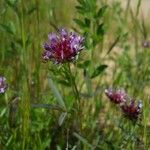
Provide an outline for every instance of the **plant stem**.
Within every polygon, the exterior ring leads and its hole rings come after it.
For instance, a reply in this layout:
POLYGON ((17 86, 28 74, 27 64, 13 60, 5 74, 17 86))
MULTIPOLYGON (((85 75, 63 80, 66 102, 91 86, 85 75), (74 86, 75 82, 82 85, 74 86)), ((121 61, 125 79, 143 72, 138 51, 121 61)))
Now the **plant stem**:
POLYGON ((73 75, 71 70, 70 63, 67 63, 67 68, 70 76, 70 80, 73 92, 75 97, 75 101, 73 107, 77 108, 75 110, 75 114, 73 114, 75 119, 76 117, 77 119, 77 124, 79 128, 80 131, 82 127, 81 121, 81 117, 80 102, 80 98, 78 89, 75 81, 75 77, 73 75))
POLYGON ((77 88, 76 81, 75 83, 75 78, 74 78, 70 67, 70 63, 68 63, 67 66, 68 66, 68 70, 70 75, 70 80, 73 91, 76 98, 79 103, 80 98, 79 97, 79 92, 77 88))
POLYGON ((136 12, 136 18, 138 16, 141 4, 141 1, 143 0, 138 0, 138 2, 136 12))
POLYGON ((148 148, 147 147, 147 106, 146 108, 147 105, 145 100, 144 103, 144 107, 143 112, 143 116, 144 120, 143 118, 144 124, 144 135, 143 139, 144 143, 144 149, 148 148))
POLYGON ((27 61, 26 44, 25 26, 25 20, 24 16, 25 18, 24 11, 24 2, 25 1, 21 0, 21 16, 20 21, 21 35, 22 43, 21 66, 19 67, 23 68, 22 77, 23 86, 21 90, 21 104, 20 108, 21 106, 22 120, 22 126, 21 130, 22 134, 22 146, 21 144, 22 150, 28 149, 28 143, 29 139, 28 137, 29 125, 29 121, 30 105, 29 93, 28 84, 28 78, 27 61))

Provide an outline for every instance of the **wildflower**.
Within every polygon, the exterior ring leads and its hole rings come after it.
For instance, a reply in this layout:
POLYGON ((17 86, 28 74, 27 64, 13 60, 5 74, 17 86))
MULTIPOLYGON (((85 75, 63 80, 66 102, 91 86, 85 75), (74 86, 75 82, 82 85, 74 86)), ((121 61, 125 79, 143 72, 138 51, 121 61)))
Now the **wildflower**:
POLYGON ((59 29, 57 34, 53 33, 52 33, 48 35, 48 43, 47 41, 44 45, 44 53, 43 51, 42 56, 43 60, 47 61, 50 60, 57 64, 61 63, 68 62, 75 60, 77 54, 84 48, 83 45, 84 38, 78 35, 74 32, 68 32, 67 30, 63 29, 59 29))
POLYGON ((117 104, 124 102, 126 97, 126 92, 125 94, 124 90, 118 89, 120 90, 106 89, 105 88, 105 92, 106 96, 114 103, 117 104))
POLYGON ((6 90, 8 86, 7 85, 5 81, 6 81, 5 77, 0 76, 0 93, 5 93, 6 90))
POLYGON ((138 119, 139 115, 141 111, 142 105, 141 101, 139 101, 137 105, 136 105, 134 100, 131 100, 130 103, 127 103, 127 102, 122 105, 121 107, 124 114, 124 115, 130 119, 138 119))

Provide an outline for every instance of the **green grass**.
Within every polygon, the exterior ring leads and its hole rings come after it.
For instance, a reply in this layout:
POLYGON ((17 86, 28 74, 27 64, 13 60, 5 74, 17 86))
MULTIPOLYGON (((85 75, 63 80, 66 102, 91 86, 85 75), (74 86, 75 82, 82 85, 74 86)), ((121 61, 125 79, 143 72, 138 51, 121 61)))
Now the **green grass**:
POLYGON ((0 95, 0 149, 17 150, 44 150, 48 149, 67 150, 86 150, 90 149, 94 150, 125 149, 130 150, 141 149, 148 150, 150 146, 149 138, 150 134, 149 123, 150 97, 149 93, 150 87, 150 48, 146 48, 142 47, 142 41, 149 41, 149 21, 145 16, 140 13, 142 0, 138 0, 135 4, 135 10, 131 6, 130 0, 126 1, 126 5, 122 7, 120 1, 114 0, 111 2, 106 1, 86 0, 66 1, 68 0, 32 0, 28 1, 22 0, 0 0, 0 42, 0 75, 6 77, 9 87, 5 94, 0 95), (75 63, 70 63, 62 65, 56 65, 51 62, 43 63, 41 57, 43 49, 42 45, 47 39, 48 33, 57 31, 55 30, 60 27, 64 27, 73 30, 86 37, 85 48, 81 53, 75 63), (119 106, 113 105, 106 97, 104 91, 107 87, 120 87, 124 88, 126 92, 137 100, 141 99, 143 104, 142 113, 138 121, 134 122, 124 117, 121 112, 119 106))

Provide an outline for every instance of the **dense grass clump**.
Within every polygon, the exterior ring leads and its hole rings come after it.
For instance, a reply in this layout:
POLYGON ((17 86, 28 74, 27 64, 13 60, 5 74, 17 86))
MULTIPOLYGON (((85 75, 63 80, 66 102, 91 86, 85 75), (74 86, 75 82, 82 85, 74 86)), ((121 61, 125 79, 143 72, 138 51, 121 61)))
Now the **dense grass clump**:
POLYGON ((65 0, 32 0, 28 1, 22 0, 1 0, 0 5, 0 62, 0 150, 59 150, 86 150, 90 149, 95 150, 119 149, 132 150, 148 150, 150 147, 150 121, 149 117, 150 105, 150 40, 149 34, 150 30, 149 22, 143 8, 147 0, 139 0, 135 1, 127 0, 123 2, 120 0, 80 0, 73 1, 65 0))

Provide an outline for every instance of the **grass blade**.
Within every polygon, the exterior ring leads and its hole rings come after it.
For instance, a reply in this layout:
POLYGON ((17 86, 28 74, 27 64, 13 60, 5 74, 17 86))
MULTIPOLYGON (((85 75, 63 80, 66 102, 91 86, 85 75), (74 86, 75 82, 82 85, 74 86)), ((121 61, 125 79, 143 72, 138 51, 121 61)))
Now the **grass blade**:
POLYGON ((72 134, 82 142, 88 146, 88 147, 92 149, 93 147, 87 140, 78 134, 78 133, 75 132, 72 134))
POLYGON ((64 114, 64 112, 62 113, 61 114, 58 121, 59 126, 61 126, 63 123, 67 115, 66 111, 64 114))
POLYGON ((57 102, 62 108, 66 109, 66 107, 62 97, 56 86, 54 84, 52 80, 52 79, 49 78, 48 81, 48 83, 51 89, 53 94, 55 95, 57 102))

